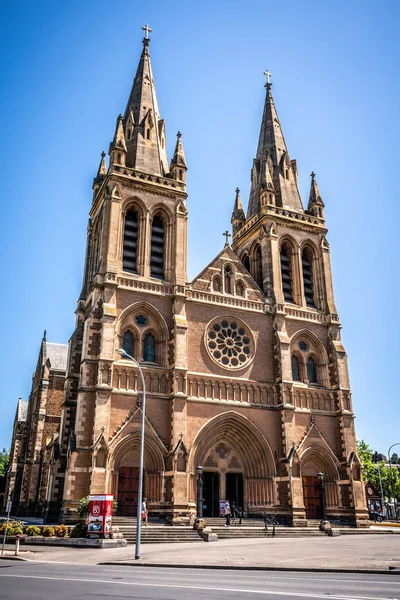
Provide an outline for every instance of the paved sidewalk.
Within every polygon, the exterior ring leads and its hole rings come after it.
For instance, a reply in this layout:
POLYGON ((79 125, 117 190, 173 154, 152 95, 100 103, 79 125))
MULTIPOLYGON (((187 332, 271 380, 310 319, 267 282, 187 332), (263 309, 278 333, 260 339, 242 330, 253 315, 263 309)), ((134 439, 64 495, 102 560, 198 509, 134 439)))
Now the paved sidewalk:
MULTIPOLYGON (((389 567, 400 569, 400 535, 386 535, 374 536, 369 534, 361 536, 343 536, 336 538, 324 537, 310 538, 222 540, 210 543, 156 544, 143 544, 141 548, 141 560, 134 561, 134 545, 125 548, 105 549, 54 548, 21 546, 20 558, 31 561, 56 562, 93 565, 102 563, 146 565, 238 568, 256 568, 306 570, 316 569, 320 570, 377 571, 388 571, 389 567)), ((9 546, 10 555, 13 548, 9 546)))

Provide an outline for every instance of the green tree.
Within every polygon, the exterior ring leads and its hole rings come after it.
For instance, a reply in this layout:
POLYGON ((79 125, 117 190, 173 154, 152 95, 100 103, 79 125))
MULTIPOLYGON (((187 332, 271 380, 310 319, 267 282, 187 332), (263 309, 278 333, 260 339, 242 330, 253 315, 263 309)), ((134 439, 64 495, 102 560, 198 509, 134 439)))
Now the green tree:
POLYGON ((372 450, 364 440, 357 441, 357 449, 358 455, 363 467, 363 476, 364 482, 369 481, 376 489, 380 494, 381 492, 379 476, 379 471, 381 476, 383 492, 386 498, 391 498, 394 496, 398 501, 400 498, 400 477, 398 469, 396 467, 390 468, 386 467, 384 461, 373 462, 373 458, 374 454, 372 450))
POLYGON ((9 455, 8 451, 4 448, 3 449, 0 453, 0 476, 2 476, 6 475, 8 469, 9 461, 9 455))
POLYGON ((390 463, 393 464, 400 464, 400 458, 397 453, 393 453, 390 458, 390 463))

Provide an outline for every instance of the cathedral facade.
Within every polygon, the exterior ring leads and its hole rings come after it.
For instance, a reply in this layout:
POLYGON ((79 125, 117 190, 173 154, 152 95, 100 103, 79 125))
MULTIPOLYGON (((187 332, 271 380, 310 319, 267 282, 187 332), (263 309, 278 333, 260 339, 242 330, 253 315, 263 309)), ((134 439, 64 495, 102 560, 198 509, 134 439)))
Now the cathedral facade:
POLYGON ((144 491, 150 514, 168 517, 172 523, 187 523, 196 513, 197 466, 204 467, 204 516, 218 516, 220 502, 227 499, 254 516, 267 513, 297 525, 322 516, 318 472, 324 475, 328 518, 359 525, 368 523, 361 468, 356 452, 355 430, 346 354, 340 338, 340 325, 334 299, 324 205, 313 173, 311 179, 310 194, 306 210, 298 190, 296 161, 290 159, 268 81, 258 146, 251 173, 251 191, 246 215, 237 189, 232 216, 232 231, 220 253, 190 284, 187 279, 187 165, 179 132, 172 161, 167 160, 165 123, 159 112, 146 32, 143 49, 124 115, 119 115, 107 165, 104 152, 93 185, 93 200, 89 218, 83 287, 77 305, 75 330, 70 340, 61 421, 54 453, 49 455, 45 514, 65 520, 76 519, 75 507, 86 494, 114 494, 121 515, 136 515, 142 390, 140 374, 134 363, 115 352, 121 348, 142 365, 146 389, 144 491))

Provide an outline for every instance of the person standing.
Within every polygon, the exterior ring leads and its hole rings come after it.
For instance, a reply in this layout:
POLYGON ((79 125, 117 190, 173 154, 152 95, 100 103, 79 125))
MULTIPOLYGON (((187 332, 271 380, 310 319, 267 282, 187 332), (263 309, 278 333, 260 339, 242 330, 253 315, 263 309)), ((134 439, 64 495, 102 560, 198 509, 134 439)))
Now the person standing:
POLYGON ((143 498, 141 510, 141 517, 144 521, 145 526, 149 525, 148 524, 148 515, 147 504, 147 499, 145 498, 143 498))
POLYGON ((230 528, 230 524, 231 512, 229 501, 226 501, 224 507, 224 514, 226 518, 226 522, 225 526, 230 528))

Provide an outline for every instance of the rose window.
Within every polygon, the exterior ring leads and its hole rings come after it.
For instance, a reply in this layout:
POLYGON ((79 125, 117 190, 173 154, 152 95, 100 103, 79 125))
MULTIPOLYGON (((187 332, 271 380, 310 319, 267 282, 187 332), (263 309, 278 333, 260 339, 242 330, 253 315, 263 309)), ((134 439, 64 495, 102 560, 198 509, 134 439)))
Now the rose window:
POLYGON ((206 330, 205 339, 205 343, 210 357, 217 363, 225 368, 236 369, 244 367, 253 359, 254 351, 254 342, 253 337, 248 328, 241 322, 236 319, 230 318, 221 319, 220 318, 211 322, 206 330))

